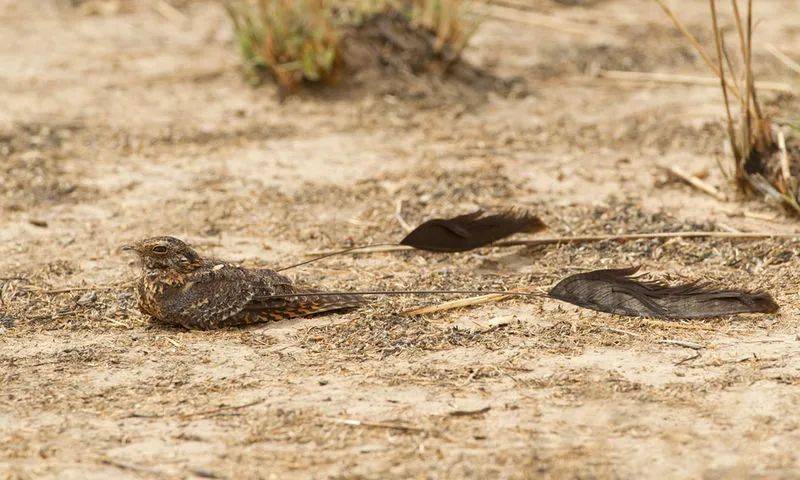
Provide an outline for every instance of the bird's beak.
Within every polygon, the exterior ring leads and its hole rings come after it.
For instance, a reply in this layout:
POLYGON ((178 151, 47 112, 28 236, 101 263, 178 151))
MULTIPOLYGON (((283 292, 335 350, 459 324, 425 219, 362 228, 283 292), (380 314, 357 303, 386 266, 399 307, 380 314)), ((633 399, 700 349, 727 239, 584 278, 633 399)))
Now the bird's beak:
POLYGON ((119 247, 119 252, 136 252, 137 250, 134 244, 126 244, 119 247))

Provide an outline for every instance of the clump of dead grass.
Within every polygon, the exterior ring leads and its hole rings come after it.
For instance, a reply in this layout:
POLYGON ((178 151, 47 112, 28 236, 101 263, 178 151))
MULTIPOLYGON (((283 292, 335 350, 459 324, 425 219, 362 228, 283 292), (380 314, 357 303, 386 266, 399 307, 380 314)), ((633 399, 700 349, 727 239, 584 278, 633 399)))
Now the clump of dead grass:
POLYGON ((729 174, 721 164, 720 167, 725 174, 733 177, 740 191, 747 193, 758 193, 783 205, 796 213, 800 213, 800 171, 792 168, 790 157, 800 156, 800 148, 792 149, 788 147, 784 133, 772 120, 762 107, 755 83, 752 64, 753 20, 753 0, 747 0, 746 10, 742 13, 738 0, 731 0, 731 14, 735 23, 738 45, 733 55, 726 44, 724 30, 719 26, 716 0, 709 0, 711 22, 715 44, 716 58, 712 59, 698 41, 683 25, 662 0, 656 0, 680 31, 686 36, 715 76, 719 78, 726 110, 728 136, 733 164, 733 172, 729 174), (738 115, 734 112, 738 106, 738 115))

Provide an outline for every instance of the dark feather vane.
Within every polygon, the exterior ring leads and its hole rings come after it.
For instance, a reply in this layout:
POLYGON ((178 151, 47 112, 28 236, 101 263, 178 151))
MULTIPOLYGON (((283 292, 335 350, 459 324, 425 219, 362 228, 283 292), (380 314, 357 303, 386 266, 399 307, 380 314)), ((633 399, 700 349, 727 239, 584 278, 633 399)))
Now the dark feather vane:
POLYGON ((424 222, 407 235, 400 243, 417 249, 438 252, 460 252, 482 247, 517 233, 523 232, 534 233, 546 228, 545 224, 536 216, 526 211, 512 209, 486 216, 482 210, 448 219, 434 219, 424 222))
POLYGON ((551 297, 582 307, 620 315, 671 319, 715 317, 743 313, 773 313, 778 311, 779 307, 768 293, 734 290, 715 290, 704 284, 696 283, 674 286, 667 286, 656 282, 639 280, 632 276, 638 271, 639 266, 621 269, 599 270, 572 275, 562 280, 549 291, 551 297))

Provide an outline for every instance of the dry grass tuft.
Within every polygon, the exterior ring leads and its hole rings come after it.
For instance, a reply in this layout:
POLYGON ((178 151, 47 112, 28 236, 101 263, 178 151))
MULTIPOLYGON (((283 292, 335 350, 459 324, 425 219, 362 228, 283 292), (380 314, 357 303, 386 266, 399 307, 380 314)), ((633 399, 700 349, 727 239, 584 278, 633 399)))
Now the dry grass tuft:
POLYGON ((755 192, 782 204, 796 213, 800 213, 800 183, 797 171, 791 168, 790 157, 797 153, 788 150, 783 132, 773 124, 762 108, 754 79, 752 63, 753 15, 752 0, 747 0, 745 12, 741 11, 738 0, 731 0, 731 14, 735 23, 738 47, 732 54, 727 45, 724 33, 718 22, 718 9, 716 0, 709 0, 711 22, 714 36, 716 58, 712 58, 693 35, 683 25, 662 0, 656 0, 675 25, 687 38, 701 56, 708 67, 719 80, 725 104, 727 120, 727 131, 734 165, 733 178, 742 192, 755 192), (738 107, 738 117, 734 111, 738 107))

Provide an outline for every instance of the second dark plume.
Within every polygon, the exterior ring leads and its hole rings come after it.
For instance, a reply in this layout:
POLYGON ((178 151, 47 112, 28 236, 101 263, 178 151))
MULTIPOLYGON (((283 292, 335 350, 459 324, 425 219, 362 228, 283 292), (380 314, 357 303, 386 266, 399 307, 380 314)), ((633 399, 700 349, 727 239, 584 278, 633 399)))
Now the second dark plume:
POLYGON ((487 215, 481 210, 471 213, 447 219, 434 219, 424 222, 408 234, 399 244, 417 249, 438 252, 462 252, 486 246, 517 233, 534 233, 542 230, 547 227, 539 218, 526 210, 518 209, 507 209, 494 214, 487 215))
POLYGON ((628 316, 674 319, 707 318, 746 313, 775 313, 780 308, 768 293, 737 290, 716 289, 704 284, 695 283, 673 286, 667 286, 656 282, 641 280, 632 276, 638 271, 638 267, 620 269, 598 270, 577 274, 564 278, 550 290, 549 295, 553 298, 593 310, 628 316))

